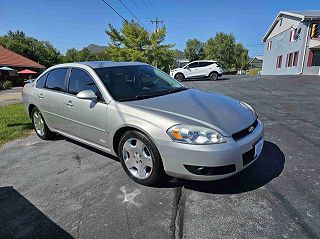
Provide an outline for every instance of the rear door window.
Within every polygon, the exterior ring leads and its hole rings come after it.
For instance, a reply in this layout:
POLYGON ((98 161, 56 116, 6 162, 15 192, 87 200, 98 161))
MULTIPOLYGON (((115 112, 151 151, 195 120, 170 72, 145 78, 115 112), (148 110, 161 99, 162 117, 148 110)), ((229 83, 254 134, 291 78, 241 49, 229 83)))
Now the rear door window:
POLYGON ((199 66, 198 62, 194 62, 190 64, 187 66, 190 68, 195 68, 199 67, 199 66))
POLYGON ((205 67, 210 65, 214 63, 212 62, 199 62, 199 67, 205 67))
POLYGON ((51 70, 47 78, 45 86, 48 89, 58 91, 64 91, 64 87, 66 75, 68 71, 68 69, 66 68, 61 68, 57 69, 51 70))

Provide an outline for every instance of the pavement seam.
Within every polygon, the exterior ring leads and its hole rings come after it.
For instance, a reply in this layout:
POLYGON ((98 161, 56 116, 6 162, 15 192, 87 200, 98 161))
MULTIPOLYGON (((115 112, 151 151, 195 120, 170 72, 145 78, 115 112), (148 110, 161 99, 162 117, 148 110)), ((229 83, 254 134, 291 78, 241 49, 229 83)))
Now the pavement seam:
POLYGON ((178 239, 182 238, 183 234, 183 227, 184 217, 185 199, 185 193, 183 189, 185 187, 181 187, 177 189, 175 199, 175 205, 174 224, 173 235, 175 239, 178 239))

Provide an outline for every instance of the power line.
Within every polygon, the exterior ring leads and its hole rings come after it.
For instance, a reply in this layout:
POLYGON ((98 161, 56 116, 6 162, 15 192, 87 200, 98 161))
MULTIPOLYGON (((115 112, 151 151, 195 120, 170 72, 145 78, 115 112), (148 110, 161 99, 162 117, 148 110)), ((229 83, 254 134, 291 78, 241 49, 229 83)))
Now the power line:
POLYGON ((156 13, 157 15, 158 13, 158 17, 160 15, 158 11, 151 2, 152 1, 146 0, 156 13))
POLYGON ((143 10, 142 11, 142 7, 141 9, 136 2, 134 1, 136 0, 131 0, 131 1, 139 11, 141 11, 143 15, 148 16, 146 17, 150 18, 149 14, 145 14, 143 10))
POLYGON ((131 14, 145 29, 149 31, 144 25, 136 16, 121 0, 118 0, 131 14))
POLYGON ((129 22, 119 13, 109 4, 104 0, 101 0, 110 8, 121 18, 126 22, 129 22))

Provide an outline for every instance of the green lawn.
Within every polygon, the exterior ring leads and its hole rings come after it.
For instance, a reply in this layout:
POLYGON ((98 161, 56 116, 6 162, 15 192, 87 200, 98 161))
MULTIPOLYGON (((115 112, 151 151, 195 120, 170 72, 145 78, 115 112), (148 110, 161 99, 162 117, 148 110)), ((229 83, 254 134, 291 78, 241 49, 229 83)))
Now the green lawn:
POLYGON ((252 70, 251 68, 247 74, 248 75, 254 75, 252 76, 258 75, 258 72, 261 71, 261 68, 253 68, 252 70))
POLYGON ((14 105, 1 106, 0 109, 0 147, 7 142, 19 138, 29 135, 32 133, 32 125, 31 120, 27 114, 24 109, 23 104, 12 104, 14 105))

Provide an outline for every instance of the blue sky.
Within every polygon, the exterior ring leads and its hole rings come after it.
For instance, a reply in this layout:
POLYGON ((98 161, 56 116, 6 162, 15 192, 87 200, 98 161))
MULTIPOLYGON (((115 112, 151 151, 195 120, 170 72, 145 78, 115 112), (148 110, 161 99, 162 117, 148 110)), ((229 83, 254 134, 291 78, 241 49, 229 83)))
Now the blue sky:
MULTIPOLYGON (((261 40, 264 34, 280 10, 320 10, 320 1, 316 0, 310 1, 305 0, 277 1, 272 0, 262 1, 221 1, 199 0, 195 1, 187 0, 122 0, 150 31, 154 26, 149 21, 157 16, 164 21, 167 28, 166 43, 175 43, 177 49, 184 49, 187 39, 194 38, 204 41, 214 36, 216 32, 222 31, 228 33, 233 33, 236 38, 237 42, 242 42, 249 50, 250 56, 261 55, 263 51, 261 40)), ((44 40, 48 40, 63 53, 69 48, 74 47, 79 49, 91 43, 107 46, 108 40, 105 30, 109 22, 117 27, 121 26, 121 18, 100 0, 45 0, 0 0, 0 35, 4 34, 9 30, 22 30, 28 35, 44 40)), ((123 16, 127 19, 133 19, 132 15, 124 8, 118 0, 105 0, 111 5, 123 16)))

